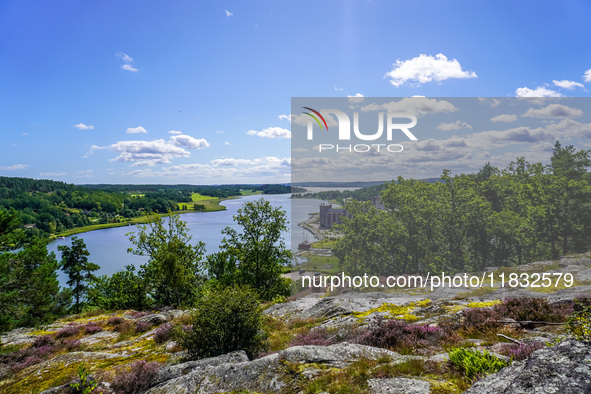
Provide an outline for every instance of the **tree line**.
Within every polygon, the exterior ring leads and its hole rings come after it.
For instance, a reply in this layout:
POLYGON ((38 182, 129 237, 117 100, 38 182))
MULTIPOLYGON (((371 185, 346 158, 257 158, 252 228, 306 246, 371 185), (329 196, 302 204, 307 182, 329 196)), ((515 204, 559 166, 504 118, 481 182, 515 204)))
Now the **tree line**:
MULTIPOLYGON (((178 203, 191 202, 193 192, 206 196, 224 198, 239 195, 244 188, 269 194, 290 193, 289 185, 222 185, 210 186, 176 185, 92 185, 78 186, 57 181, 12 177, 0 177, 0 208, 15 209, 22 223, 32 235, 44 237, 78 227, 94 224, 106 224, 140 216, 145 212, 165 213, 178 210, 178 203)), ((205 209, 203 205, 195 204, 194 209, 205 209)))
POLYGON ((556 142, 550 164, 530 163, 521 157, 502 170, 487 164, 475 174, 451 175, 449 170, 444 170, 439 183, 400 178, 385 184, 380 196, 385 210, 377 210, 367 202, 350 200, 345 204, 350 214, 339 228, 343 235, 333 249, 344 271, 353 274, 371 273, 381 275, 412 273, 477 271, 489 266, 517 266, 538 260, 557 259, 562 255, 587 251, 591 246, 591 218, 590 151, 576 149, 556 142))

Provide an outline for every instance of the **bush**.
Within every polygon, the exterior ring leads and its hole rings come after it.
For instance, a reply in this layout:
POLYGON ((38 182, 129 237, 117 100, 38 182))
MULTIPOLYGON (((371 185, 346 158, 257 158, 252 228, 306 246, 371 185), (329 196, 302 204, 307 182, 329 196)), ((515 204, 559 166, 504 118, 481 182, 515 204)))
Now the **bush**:
POLYGON ((591 306, 582 307, 578 306, 575 311, 569 317, 565 327, 568 334, 569 334, 576 339, 582 341, 591 342, 591 306))
POLYGON ((86 324, 84 328, 86 333, 91 335, 102 331, 102 329, 97 323, 93 322, 88 322, 90 323, 86 324))
POLYGON ((144 360, 135 361, 127 370, 120 371, 116 376, 111 385, 111 387, 116 394, 131 394, 143 392, 143 390, 151 386, 152 383, 156 377, 159 369, 160 369, 160 364, 156 362, 147 362, 144 360))
POLYGON ((239 286, 235 285, 227 288, 211 287, 205 289, 192 314, 190 322, 192 327, 185 332, 179 330, 178 340, 182 347, 188 350, 189 356, 195 359, 216 356, 238 350, 244 350, 252 359, 267 348, 267 334, 264 330, 264 321, 261 307, 256 292, 247 286, 239 286))
POLYGON ((173 327, 171 323, 164 323, 159 327, 155 330, 154 337, 154 342, 158 344, 161 344, 171 339, 173 334, 173 327))
POLYGON ((561 322, 565 320, 567 315, 572 312, 572 304, 564 304, 560 305, 554 304, 550 304, 545 298, 510 298, 505 300, 500 304, 495 305, 493 309, 497 312, 498 316, 511 318, 520 321, 534 321, 561 322))
POLYGON ((526 359, 533 351, 540 349, 545 346, 539 342, 532 342, 530 343, 524 343, 520 344, 514 343, 507 346, 503 349, 502 353, 506 355, 512 359, 518 361, 526 359))
POLYGON ((49 335, 44 335, 35 339, 34 344, 33 342, 32 347, 39 348, 47 346, 52 346, 52 348, 55 344, 55 340, 49 335))
POLYGON ((491 354, 485 350, 482 353, 472 348, 467 349, 463 348, 457 348, 449 350, 448 354, 450 363, 452 364, 470 380, 474 382, 485 376, 496 372, 508 365, 506 362, 491 354))
POLYGON ((139 321, 137 321, 135 325, 135 332, 138 333, 142 333, 146 332, 152 328, 153 327, 153 323, 149 322, 139 321))
POLYGON ((415 324, 410 324, 401 320, 390 320, 378 319, 366 332, 359 337, 358 342, 366 345, 399 351, 408 352, 418 348, 422 348, 440 343, 442 341, 452 339, 453 334, 439 327, 426 324, 419 325, 415 324))
POLYGON ((116 316, 112 316, 114 317, 110 317, 107 321, 107 325, 112 326, 116 326, 124 322, 124 319, 120 317, 116 316))
POLYGON ((58 339, 75 335, 77 335, 80 329, 80 326, 76 325, 68 325, 56 333, 56 338, 58 339))
POLYGON ((309 345, 328 346, 334 343, 329 337, 328 332, 324 329, 318 329, 310 331, 306 334, 299 334, 291 341, 289 346, 300 346, 309 345))

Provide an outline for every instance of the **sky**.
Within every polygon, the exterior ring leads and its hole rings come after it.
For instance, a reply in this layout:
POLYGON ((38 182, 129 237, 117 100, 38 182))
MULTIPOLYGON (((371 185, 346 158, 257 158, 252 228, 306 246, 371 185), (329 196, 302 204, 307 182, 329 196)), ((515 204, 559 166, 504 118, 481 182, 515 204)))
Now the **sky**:
MULTIPOLYGON (((591 7, 588 1, 374 1, 182 1, 19 1, 0 1, 0 175, 50 179, 79 184, 96 183, 211 184, 289 182, 291 170, 291 97, 500 97, 588 97, 591 84, 591 28, 588 23, 591 7)), ((431 170, 408 176, 437 176, 441 169, 434 155, 431 170)), ((579 148, 591 148, 584 135, 577 140, 579 148)), ((440 139, 454 138, 449 130, 440 139)))

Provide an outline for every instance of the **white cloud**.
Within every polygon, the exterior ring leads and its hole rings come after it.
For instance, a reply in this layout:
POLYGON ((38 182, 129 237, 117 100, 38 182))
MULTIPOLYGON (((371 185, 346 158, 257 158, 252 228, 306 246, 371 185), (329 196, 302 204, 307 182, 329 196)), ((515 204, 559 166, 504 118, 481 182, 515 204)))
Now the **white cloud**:
POLYGON ((80 123, 73 126, 74 127, 80 130, 93 130, 94 128, 94 126, 90 125, 82 124, 84 123, 80 123))
POLYGON ((91 151, 98 149, 103 149, 107 148, 121 154, 110 161, 128 162, 133 163, 132 166, 153 166, 159 164, 170 164, 172 159, 182 157, 190 157, 190 152, 186 149, 203 149, 210 146, 208 142, 204 139, 197 139, 187 135, 174 135, 167 141, 160 139, 149 141, 120 141, 107 147, 92 146, 91 151))
POLYGON ((541 86, 533 90, 526 87, 516 89, 516 97, 563 97, 564 95, 558 92, 548 89, 541 86))
POLYGON ((130 56, 125 53, 121 52, 117 52, 115 55, 123 60, 123 62, 128 63, 133 63, 134 61, 134 59, 130 57, 130 56))
POLYGON ((291 138, 291 133, 289 130, 278 127, 270 127, 261 131, 251 130, 247 131, 247 135, 254 135, 265 138, 291 138))
POLYGON ((342 91, 345 89, 343 88, 339 88, 335 86, 334 85, 334 90, 337 91, 342 91))
POLYGON ((120 67, 123 69, 132 72, 137 72, 138 70, 138 69, 134 67, 130 64, 125 64, 120 67))
POLYGON ((216 131, 216 133, 221 134, 225 133, 224 132, 224 131, 219 130, 221 131, 216 131))
POLYGON ((169 139, 174 145, 188 149, 203 149, 208 147, 211 145, 204 139, 197 139, 193 137, 186 135, 174 135, 169 139))
POLYGON ((488 99, 483 97, 479 97, 478 100, 482 104, 490 106, 492 108, 494 108, 500 105, 501 103, 501 101, 495 98, 491 99, 488 99))
POLYGON ((464 129, 472 129, 472 126, 465 122, 461 121, 457 121, 448 123, 443 123, 439 124, 436 128, 443 131, 452 131, 464 129))
POLYGON ((175 130, 171 130, 167 133, 175 135, 179 135, 183 133, 180 131, 175 130))
POLYGON ((519 117, 515 114, 502 114, 489 119, 493 122, 501 122, 508 123, 516 121, 518 118, 519 117))
POLYGON ((0 170, 10 171, 17 170, 23 170, 28 168, 30 166, 26 164, 13 164, 15 165, 1 166, 0 165, 0 170))
POLYGON ((225 13, 227 17, 228 17, 235 15, 231 12, 227 10, 225 10, 225 13))
POLYGON ((395 86, 398 87, 408 82, 415 83, 419 85, 433 81, 438 82, 449 79, 456 79, 477 78, 476 72, 470 71, 463 71, 459 62, 455 59, 450 60, 444 55, 440 53, 434 57, 429 55, 421 54, 417 57, 405 61, 397 60, 393 69, 386 74, 386 77, 390 78, 390 83, 395 86))
POLYGON ((24 132, 20 135, 23 136, 29 136, 30 134, 26 132, 24 132))
POLYGON ((353 104, 357 104, 363 102, 365 97, 364 95, 360 93, 356 93, 354 96, 350 95, 347 96, 348 98, 349 103, 353 104))
POLYGON ((583 78, 585 82, 591 82, 591 69, 588 70, 584 73, 583 78))
POLYGON ((231 146, 233 145, 230 143, 231 142, 226 141, 225 140, 224 145, 231 146))
POLYGON ((126 132, 128 134, 146 133, 147 133, 147 131, 144 127, 140 126, 138 127, 132 128, 128 128, 126 132))
POLYGON ((563 80, 557 81, 559 80, 553 80, 553 84, 558 87, 569 90, 573 90, 576 88, 574 87, 579 87, 584 88, 584 85, 580 83, 573 81, 567 80, 563 80))
POLYGON ((282 114, 278 116, 279 120, 284 120, 291 121, 292 117, 291 113, 290 115, 288 115, 282 114))
POLYGON ((579 117, 583 115, 583 111, 577 108, 574 108, 559 104, 551 104, 546 107, 538 109, 531 108, 522 115, 523 117, 542 118, 566 118, 579 117))
POLYGON ((60 176, 64 176, 68 174, 65 172, 42 172, 38 174, 41 176, 53 176, 55 177, 60 176))
POLYGON ((385 110, 389 112, 407 113, 416 115, 417 116, 434 113, 447 113, 454 112, 458 110, 455 106, 448 101, 444 100, 430 99, 422 97, 416 97, 410 98, 406 97, 398 101, 394 101, 381 105, 371 104, 361 108, 362 112, 381 110, 385 110))

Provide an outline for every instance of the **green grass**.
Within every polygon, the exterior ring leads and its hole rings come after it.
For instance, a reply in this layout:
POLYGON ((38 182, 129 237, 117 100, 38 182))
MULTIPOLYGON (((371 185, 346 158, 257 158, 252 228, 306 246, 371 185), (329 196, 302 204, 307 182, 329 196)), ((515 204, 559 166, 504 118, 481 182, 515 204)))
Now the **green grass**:
POLYGON ((132 199, 134 197, 143 197, 146 195, 144 194, 131 194, 132 199))
POLYGON ((111 223, 101 224, 94 224, 75 228, 64 231, 54 235, 50 238, 60 237, 61 236, 65 237, 73 235, 87 232, 97 230, 109 228, 119 227, 137 224, 145 223, 145 217, 141 216, 142 217, 129 218, 122 222, 111 223))
POLYGON ((241 191, 240 191, 242 196, 257 195, 261 195, 263 194, 262 190, 255 191, 247 189, 241 189, 241 191))
POLYGON ((214 199, 217 200, 220 199, 216 197, 206 196, 202 195, 198 193, 193 193, 191 197, 193 202, 200 201, 210 200, 214 199))
POLYGON ((321 241, 318 241, 311 244, 312 248, 332 249, 336 244, 337 242, 337 240, 325 240, 321 241))
POLYGON ((336 274, 340 271, 338 267, 338 258, 333 256, 330 257, 318 256, 311 254, 307 254, 303 256, 309 260, 301 265, 295 266, 292 268, 295 270, 303 269, 307 271, 316 271, 321 273, 330 274, 336 274), (332 265, 332 268, 328 269, 324 267, 326 265, 332 265))

